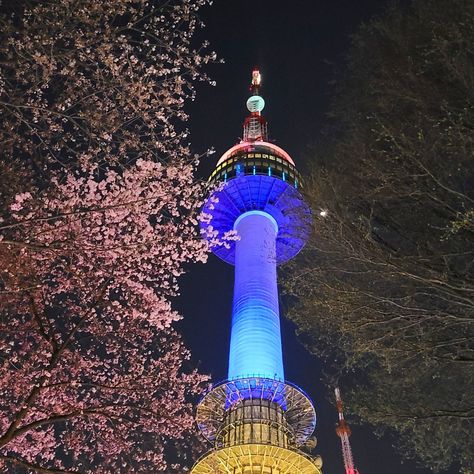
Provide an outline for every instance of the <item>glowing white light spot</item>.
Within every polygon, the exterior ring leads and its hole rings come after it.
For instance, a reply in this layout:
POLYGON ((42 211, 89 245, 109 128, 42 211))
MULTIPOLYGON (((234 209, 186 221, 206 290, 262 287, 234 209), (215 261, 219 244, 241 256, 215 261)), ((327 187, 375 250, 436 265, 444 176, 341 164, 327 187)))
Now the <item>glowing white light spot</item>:
POLYGON ((328 215, 328 211, 326 210, 321 210, 319 214, 322 217, 326 217, 328 215))
POLYGON ((252 85, 255 86, 259 86, 261 82, 261 75, 259 71, 259 70, 256 69, 252 71, 252 85))
POLYGON ((265 105, 265 101, 264 100, 261 96, 253 95, 248 99, 246 104, 249 111, 252 112, 261 112, 263 109, 265 105))

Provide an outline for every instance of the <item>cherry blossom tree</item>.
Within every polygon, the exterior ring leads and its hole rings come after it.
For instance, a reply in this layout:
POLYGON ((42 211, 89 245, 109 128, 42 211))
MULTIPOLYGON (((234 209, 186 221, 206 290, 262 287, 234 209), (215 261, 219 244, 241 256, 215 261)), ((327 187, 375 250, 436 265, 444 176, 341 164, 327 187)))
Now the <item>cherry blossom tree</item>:
POLYGON ((216 57, 204 45, 198 51, 191 47, 191 37, 200 23, 196 13, 208 0, 147 1, 143 0, 54 0, 26 8, 22 14, 2 19, 0 101, 2 118, 0 170, 3 176, 0 186, 0 291, 2 308, 0 327, 0 468, 12 472, 92 472, 96 473, 184 471, 189 463, 188 442, 193 435, 192 402, 206 380, 189 362, 190 355, 172 324, 181 317, 172 308, 171 299, 178 294, 177 280, 186 263, 206 260, 206 247, 195 230, 205 188, 193 177, 198 158, 191 156, 187 139, 185 101, 194 98, 194 81, 209 81, 200 67, 216 57))

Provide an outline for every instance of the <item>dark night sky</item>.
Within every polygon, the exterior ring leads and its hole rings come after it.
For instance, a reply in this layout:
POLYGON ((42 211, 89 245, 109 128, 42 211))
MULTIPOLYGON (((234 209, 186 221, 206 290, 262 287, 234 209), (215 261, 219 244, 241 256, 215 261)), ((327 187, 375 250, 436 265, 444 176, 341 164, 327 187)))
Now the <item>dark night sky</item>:
MULTIPOLYGON (((203 11, 202 17, 207 25, 202 34, 225 61, 225 65, 211 66, 211 75, 217 82, 217 87, 199 87, 197 101, 190 107, 192 140, 195 152, 202 152, 211 147, 216 148, 216 154, 204 159, 200 169, 201 176, 207 177, 221 154, 237 142, 241 134, 241 124, 247 112, 245 107, 251 70, 255 65, 261 69, 263 80, 262 96, 267 100, 264 115, 268 119, 271 139, 288 151, 298 165, 306 147, 316 139, 325 118, 330 91, 329 85, 335 65, 341 64, 350 42, 350 36, 360 23, 383 11, 385 0, 309 0, 275 1, 221 0, 203 11)), ((233 268, 211 256, 207 265, 193 266, 182 282, 182 295, 175 303, 184 316, 180 328, 202 371, 211 373, 214 383, 226 378, 233 284, 233 268)), ((318 415, 316 434, 318 438, 317 452, 323 456, 325 474, 342 474, 343 470, 339 440, 333 430, 338 415, 328 400, 332 397, 320 383, 321 362, 309 355, 299 343, 289 322, 283 319, 283 346, 287 379, 302 387, 314 400, 318 415)), ((370 428, 352 425, 353 433, 351 440, 356 463, 362 474, 425 474, 431 471, 417 467, 412 463, 402 463, 388 438, 376 439, 370 428)))

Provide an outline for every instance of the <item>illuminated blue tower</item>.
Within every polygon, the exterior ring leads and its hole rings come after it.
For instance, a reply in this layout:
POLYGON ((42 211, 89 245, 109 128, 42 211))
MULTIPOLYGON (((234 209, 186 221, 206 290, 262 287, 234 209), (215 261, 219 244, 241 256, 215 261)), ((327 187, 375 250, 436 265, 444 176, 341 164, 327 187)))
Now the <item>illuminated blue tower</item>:
POLYGON ((322 458, 309 456, 298 449, 313 433, 316 422, 315 410, 308 396, 300 389, 285 381, 282 352, 276 266, 287 261, 300 251, 308 239, 311 223, 310 211, 299 191, 301 179, 292 159, 284 150, 268 141, 266 121, 261 114, 265 104, 264 99, 259 95, 260 73, 255 69, 252 74, 251 95, 246 104, 250 114, 244 122, 244 134, 241 142, 227 151, 219 160, 209 180, 222 183, 207 201, 203 209, 204 215, 213 216, 201 224, 204 235, 211 241, 232 231, 237 232, 238 240, 228 241, 212 247, 213 252, 224 261, 235 266, 235 277, 228 379, 215 387, 204 396, 197 408, 197 424, 206 438, 213 443, 213 448, 194 465, 193 474, 229 473, 236 474, 321 474, 322 458))

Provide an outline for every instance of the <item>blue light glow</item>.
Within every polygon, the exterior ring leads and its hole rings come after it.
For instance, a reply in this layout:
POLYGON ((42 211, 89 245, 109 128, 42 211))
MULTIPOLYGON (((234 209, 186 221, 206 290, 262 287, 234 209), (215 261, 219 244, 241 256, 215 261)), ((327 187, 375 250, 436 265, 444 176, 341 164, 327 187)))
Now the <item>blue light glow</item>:
MULTIPOLYGON (((213 216, 211 223, 205 223, 201 221, 200 225, 204 229, 210 226, 221 236, 228 232, 233 230, 236 219, 243 213, 254 210, 260 210, 270 215, 277 221, 279 229, 276 242, 276 253, 277 265, 282 264, 292 258, 301 250, 308 238, 311 231, 311 212, 292 181, 284 181, 277 176, 267 176, 268 168, 263 175, 248 175, 237 177, 230 174, 224 176, 225 186, 213 193, 215 199, 207 201, 203 210, 213 216)), ((230 264, 235 265, 235 252, 236 242, 230 240, 226 246, 213 246, 212 251, 220 258, 230 264)))
POLYGON ((276 240, 278 225, 273 217, 263 211, 249 211, 238 217, 234 226, 241 240, 236 242, 235 261, 235 280, 228 379, 233 380, 244 377, 255 376, 278 380, 284 380, 279 313, 276 266, 276 240))

